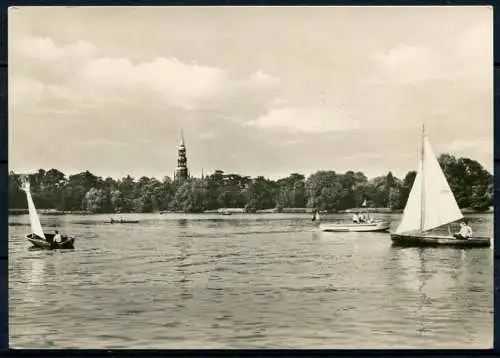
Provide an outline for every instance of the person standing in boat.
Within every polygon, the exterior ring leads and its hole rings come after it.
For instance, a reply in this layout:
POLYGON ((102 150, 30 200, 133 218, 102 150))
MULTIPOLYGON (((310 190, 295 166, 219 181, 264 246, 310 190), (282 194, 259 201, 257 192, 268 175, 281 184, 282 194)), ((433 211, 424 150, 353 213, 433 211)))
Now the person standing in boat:
POLYGON ((466 221, 462 221, 460 224, 460 226, 461 228, 459 232, 454 234, 454 237, 457 239, 469 239, 471 238, 473 233, 471 228, 466 221))

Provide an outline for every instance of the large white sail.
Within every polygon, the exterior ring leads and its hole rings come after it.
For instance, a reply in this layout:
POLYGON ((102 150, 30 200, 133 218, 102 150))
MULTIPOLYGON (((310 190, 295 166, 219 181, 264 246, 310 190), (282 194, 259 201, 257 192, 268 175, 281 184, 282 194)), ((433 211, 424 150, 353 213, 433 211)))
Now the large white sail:
POLYGON ((33 233, 42 238, 45 239, 45 236, 38 216, 30 191, 30 186, 28 181, 25 181, 21 188, 26 194, 28 205, 30 220, 32 233, 33 233))
POLYGON ((423 153, 418 171, 406 205, 401 222, 396 231, 397 234, 415 232, 427 231, 463 218, 462 214, 449 185, 430 144, 426 136, 423 137, 423 153))
POLYGON ((423 168, 425 175, 424 185, 423 190, 424 190, 423 227, 423 231, 430 230, 463 218, 463 215, 457 203, 453 193, 450 187, 428 140, 427 137, 424 137, 424 148, 423 168))

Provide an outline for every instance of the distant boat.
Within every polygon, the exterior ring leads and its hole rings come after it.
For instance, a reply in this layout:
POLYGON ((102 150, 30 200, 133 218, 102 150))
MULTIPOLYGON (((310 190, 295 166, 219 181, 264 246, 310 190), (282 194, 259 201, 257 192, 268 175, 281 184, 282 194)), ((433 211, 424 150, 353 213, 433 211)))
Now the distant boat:
POLYGON ((138 220, 126 220, 122 219, 114 220, 116 219, 112 219, 108 222, 111 224, 133 224, 141 222, 138 220))
POLYGON ((488 247, 492 244, 489 237, 473 237, 469 239, 457 239, 451 235, 438 235, 429 233, 429 231, 462 219, 463 215, 457 203, 453 193, 423 129, 422 133, 421 156, 418 170, 403 213, 402 219, 395 233, 391 233, 391 238, 395 246, 409 246, 413 247, 434 246, 469 247, 488 247))
MULTIPOLYGON (((386 220, 382 220, 374 219, 370 218, 369 213, 367 213, 367 221, 358 222, 347 222, 329 223, 321 224, 319 227, 321 231, 328 232, 380 232, 387 231, 390 227, 390 222, 386 220)), ((362 204, 363 208, 367 205, 366 200, 362 204)))
POLYGON ((31 229, 32 232, 26 235, 24 237, 36 247, 48 249, 73 249, 75 238, 62 235, 62 241, 58 243, 53 242, 53 239, 56 233, 44 233, 30 191, 30 185, 28 180, 25 180, 21 188, 26 194, 28 205, 31 229))
POLYGON ((320 221, 320 219, 319 210, 314 210, 313 214, 312 221, 320 221))

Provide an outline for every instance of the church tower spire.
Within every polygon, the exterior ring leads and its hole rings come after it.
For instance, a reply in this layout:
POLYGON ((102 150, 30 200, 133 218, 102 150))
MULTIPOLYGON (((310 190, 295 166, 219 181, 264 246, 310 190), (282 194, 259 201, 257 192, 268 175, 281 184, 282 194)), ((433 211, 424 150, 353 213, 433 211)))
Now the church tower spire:
POLYGON ((187 159, 185 143, 183 134, 183 130, 181 128, 181 141, 178 147, 178 154, 177 167, 175 177, 176 181, 181 182, 181 183, 186 180, 189 176, 189 174, 187 164, 187 159))

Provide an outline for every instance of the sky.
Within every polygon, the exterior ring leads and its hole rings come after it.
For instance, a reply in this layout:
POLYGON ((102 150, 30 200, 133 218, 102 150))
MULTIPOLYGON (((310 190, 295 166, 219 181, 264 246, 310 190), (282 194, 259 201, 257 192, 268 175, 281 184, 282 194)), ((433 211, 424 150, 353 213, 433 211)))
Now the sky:
POLYGON ((181 130, 184 134, 190 171, 194 176, 220 169, 227 173, 278 178, 297 171, 307 176, 318 170, 363 171, 369 178, 391 172, 400 178, 417 167, 422 123, 437 155, 447 153, 477 160, 489 171, 493 166, 493 56, 491 7, 432 7, 25 7, 9 8, 9 169, 21 173, 54 168, 70 174, 88 170, 99 176, 173 176, 181 130))

